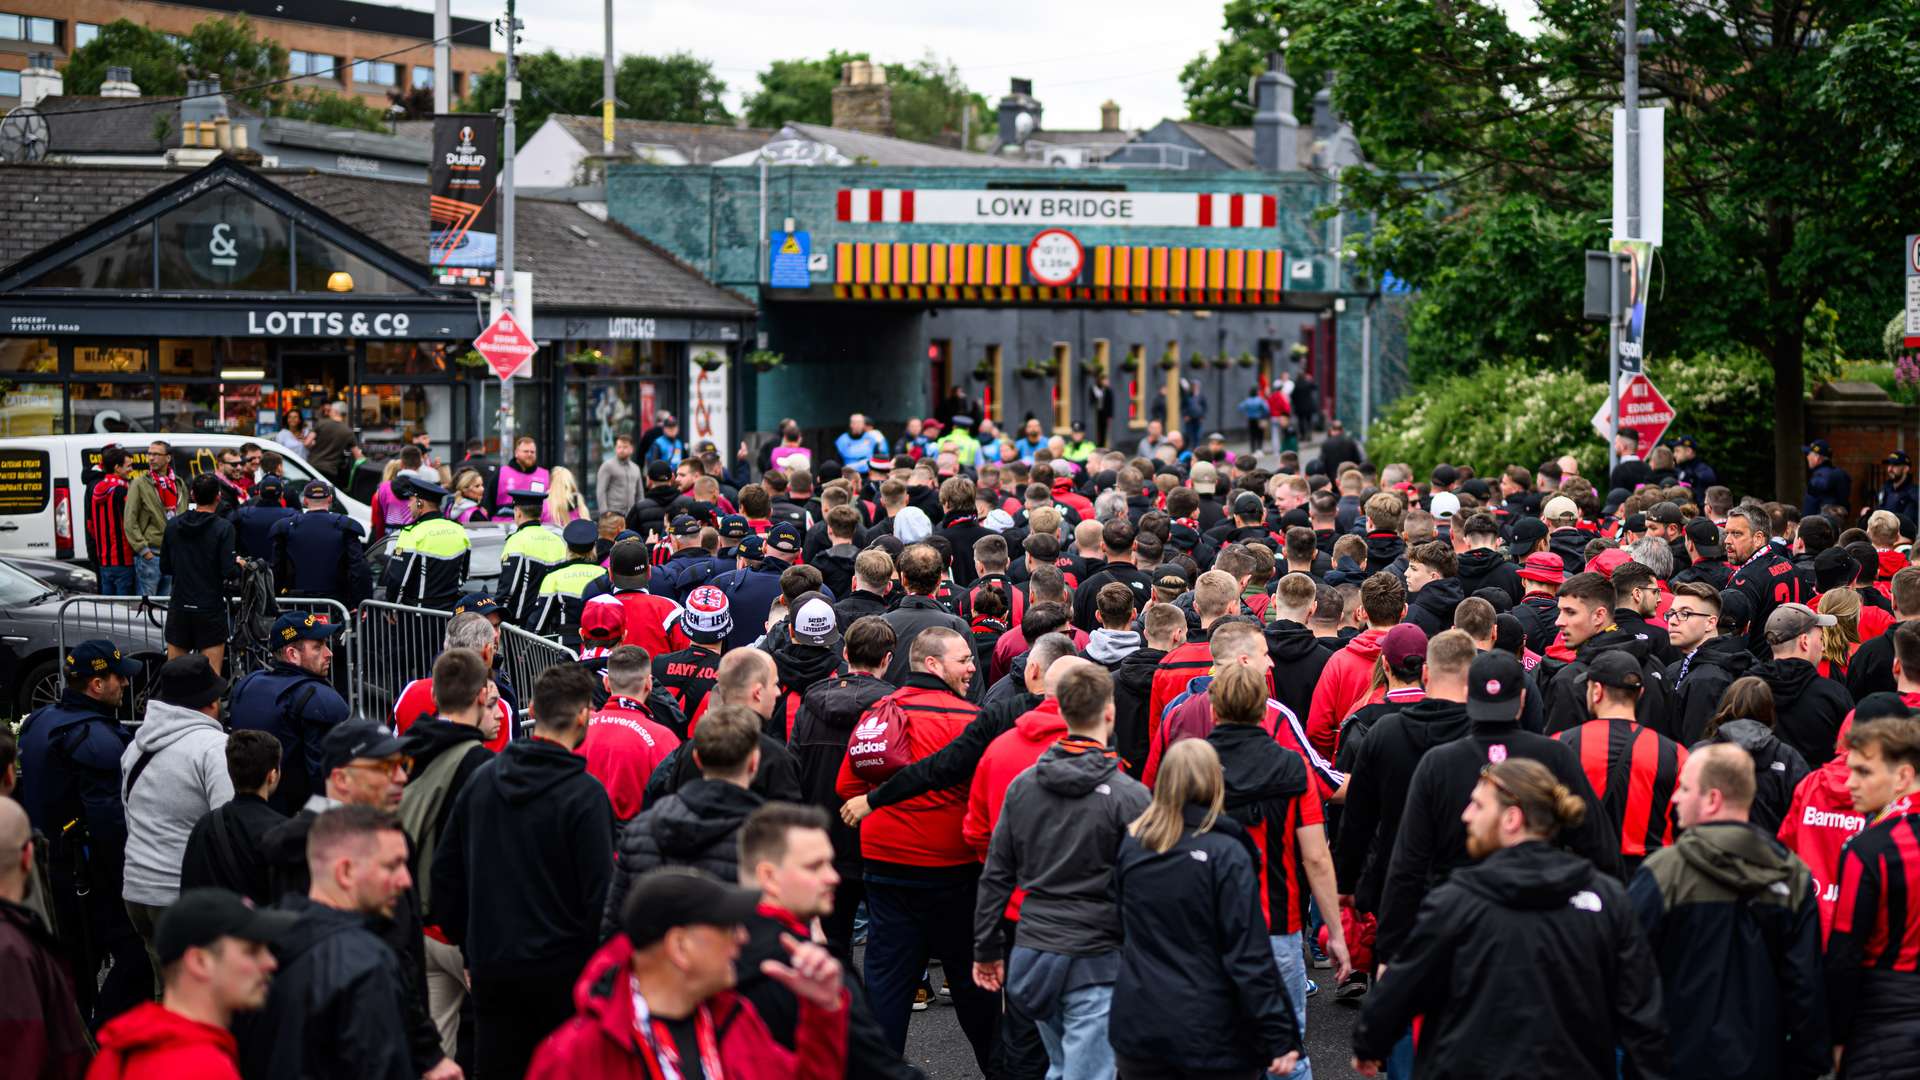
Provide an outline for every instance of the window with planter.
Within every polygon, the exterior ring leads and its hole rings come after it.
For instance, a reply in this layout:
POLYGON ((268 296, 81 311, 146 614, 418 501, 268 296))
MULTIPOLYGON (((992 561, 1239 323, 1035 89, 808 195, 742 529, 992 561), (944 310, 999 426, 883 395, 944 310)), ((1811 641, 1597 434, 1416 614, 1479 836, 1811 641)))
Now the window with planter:
POLYGON ((1071 432, 1073 396, 1073 374, 1071 358, 1071 345, 1066 342, 1055 342, 1052 347, 1051 363, 1053 368, 1052 388, 1053 434, 1067 435, 1071 432))

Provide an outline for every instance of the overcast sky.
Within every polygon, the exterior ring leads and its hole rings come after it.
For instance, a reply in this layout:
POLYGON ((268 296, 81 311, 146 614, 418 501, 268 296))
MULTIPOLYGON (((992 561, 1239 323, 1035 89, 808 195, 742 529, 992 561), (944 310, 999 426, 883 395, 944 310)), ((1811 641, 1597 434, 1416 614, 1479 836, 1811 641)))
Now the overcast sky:
MULTIPOLYGON (((1010 77, 1029 77, 1045 110, 1043 124, 1056 129, 1098 128, 1100 103, 1118 101, 1126 128, 1146 128, 1163 118, 1186 115, 1177 73, 1190 59, 1216 45, 1221 35, 1221 0, 871 0, 615 0, 615 51, 657 53, 687 51, 711 61, 728 88, 727 105, 735 112, 770 61, 824 56, 831 49, 868 52, 878 61, 909 62, 930 54, 959 66, 969 86, 993 102, 1005 93, 1010 77)), ((599 53, 603 39, 603 0, 522 0, 523 42, 532 52, 599 53)), ((451 0, 454 15, 490 20, 504 15, 504 0, 451 0)), ((1533 0, 1494 0, 1524 22, 1533 9, 1533 0)), ((388 0, 405 7, 432 11, 434 0, 388 0)))

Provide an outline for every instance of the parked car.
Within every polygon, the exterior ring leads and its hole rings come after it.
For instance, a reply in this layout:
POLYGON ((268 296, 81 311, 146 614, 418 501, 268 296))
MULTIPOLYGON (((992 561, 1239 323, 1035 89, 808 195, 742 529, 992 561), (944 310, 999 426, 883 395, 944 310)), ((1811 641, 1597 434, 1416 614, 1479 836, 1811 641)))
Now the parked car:
POLYGON ((10 556, 0 560, 58 590, 67 595, 93 595, 99 593, 98 574, 92 569, 75 563, 52 559, 17 556, 10 556))
POLYGON ((69 598, 58 589, 0 559, 0 713, 21 716, 58 698, 60 690, 60 624, 64 608, 67 642, 103 638, 114 641, 125 654, 141 662, 147 670, 135 680, 135 696, 122 711, 122 722, 134 722, 148 685, 165 660, 164 610, 133 598, 69 598))
MULTIPOLYGON (((220 450, 252 447, 281 454, 281 448, 269 439, 227 435, 162 433, 129 435, 86 434, 0 438, 0 555, 83 561, 89 557, 83 502, 90 476, 97 471, 102 452, 112 444, 128 451, 135 469, 144 469, 146 448, 153 439, 165 440, 172 446, 176 470, 185 476, 215 469, 220 450)), ((336 490, 334 508, 369 527, 371 507, 336 490)), ((321 477, 304 459, 286 455, 283 474, 298 485, 321 477)))
MULTIPOLYGON (((462 592, 495 592, 500 585, 502 550, 514 528, 509 522, 475 522, 465 526, 472 549, 469 565, 469 575, 462 592)), ((389 532, 366 546, 366 555, 378 595, 384 597, 384 591, 378 588, 398 532, 389 532)))

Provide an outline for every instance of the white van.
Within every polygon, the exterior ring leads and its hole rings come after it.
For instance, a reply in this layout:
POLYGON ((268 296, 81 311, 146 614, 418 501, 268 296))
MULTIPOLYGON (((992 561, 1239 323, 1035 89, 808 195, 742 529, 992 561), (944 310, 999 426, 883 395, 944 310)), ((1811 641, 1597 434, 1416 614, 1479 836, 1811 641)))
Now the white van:
MULTIPOLYGON (((162 433, 105 433, 0 438, 0 554, 81 560, 89 558, 82 501, 87 473, 97 469, 104 449, 115 444, 126 450, 135 469, 144 469, 147 446, 156 439, 172 445, 176 471, 186 476, 213 469, 220 451, 251 447, 282 454, 285 460, 284 475, 298 486, 320 477, 306 461, 290 454, 271 440, 220 434, 172 434, 162 433)), ((336 490, 336 509, 369 528, 371 510, 365 505, 336 490)))

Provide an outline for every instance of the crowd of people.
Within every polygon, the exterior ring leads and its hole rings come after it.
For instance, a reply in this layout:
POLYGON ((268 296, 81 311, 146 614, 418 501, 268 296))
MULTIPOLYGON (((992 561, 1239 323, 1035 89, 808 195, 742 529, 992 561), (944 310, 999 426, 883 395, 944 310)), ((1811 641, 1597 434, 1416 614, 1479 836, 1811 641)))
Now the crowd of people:
MULTIPOLYGON (((412 474, 397 483, 409 513, 383 581, 391 597, 450 612, 443 648, 388 718, 354 718, 331 685, 333 624, 292 613, 273 625, 274 665, 234 683, 190 616, 132 731, 115 717, 139 668, 104 641, 68 650, 65 693, 1 746, 0 949, 11 1043, 0 1076, 491 1077, 869 1077, 908 1080, 911 1016, 948 996, 978 1071, 997 1080, 1331 1075, 1350 1063, 1308 1059, 1307 998, 1322 992, 1357 1009, 1350 1067, 1394 1076, 1909 1077, 1920 1071, 1920 910, 1906 902, 1920 863, 1920 569, 1906 456, 1887 456, 1888 487, 1863 508, 1827 473, 1799 506, 1734 495, 1682 437, 1594 483, 1571 457, 1482 476, 1461 465, 1373 463, 1335 421, 1311 458, 1251 430, 1247 452, 1153 423, 1125 450, 951 411, 888 439, 859 416, 824 446, 793 425, 730 462, 663 429, 622 441, 578 517, 529 441, 477 488, 412 474), (469 592, 456 506, 512 515, 498 589, 469 592), (503 622, 559 637, 578 655, 516 688, 495 670, 503 622)), ((202 473, 169 523, 233 557, 221 481, 202 473)), ((176 593, 219 595, 222 579, 167 551, 176 593)))

